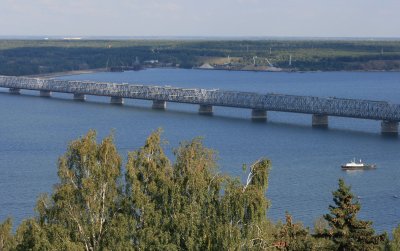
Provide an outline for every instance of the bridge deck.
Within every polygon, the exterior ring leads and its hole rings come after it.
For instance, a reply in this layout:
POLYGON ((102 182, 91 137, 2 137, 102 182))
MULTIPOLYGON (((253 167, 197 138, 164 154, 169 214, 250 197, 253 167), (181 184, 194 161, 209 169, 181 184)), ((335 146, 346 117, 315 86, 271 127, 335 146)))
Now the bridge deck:
POLYGON ((273 94, 262 94, 250 92, 230 91, 199 89, 190 89, 169 87, 128 84, 107 83, 84 81, 75 81, 31 78, 0 76, 0 87, 9 88, 34 90, 91 95, 117 97, 134 99, 157 100, 172 102, 206 105, 256 109, 271 111, 275 111, 325 115, 389 121, 400 121, 400 104, 391 104, 387 102, 355 99, 331 98, 324 98, 309 96, 304 96, 273 94))

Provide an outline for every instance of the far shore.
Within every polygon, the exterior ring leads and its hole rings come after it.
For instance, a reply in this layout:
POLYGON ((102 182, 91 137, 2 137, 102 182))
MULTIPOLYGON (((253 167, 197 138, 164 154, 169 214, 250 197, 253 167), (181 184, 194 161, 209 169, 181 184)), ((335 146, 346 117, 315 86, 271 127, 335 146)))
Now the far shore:
POLYGON ((50 73, 45 73, 41 74, 29 75, 24 76, 24 77, 28 77, 47 78, 52 78, 64 76, 75 75, 85 74, 101 72, 107 72, 107 69, 105 68, 100 68, 96 69, 79 70, 71 71, 58 72, 50 73))
MULTIPOLYGON (((327 72, 400 72, 400 70, 361 70, 345 71, 347 70, 339 71, 325 71, 321 70, 311 71, 287 70, 284 69, 280 71, 275 71, 253 70, 247 70, 215 69, 208 69, 196 68, 192 68, 193 70, 210 71, 222 71, 245 72, 257 72, 280 73, 304 73, 327 72)), ((69 71, 49 73, 38 74, 30 75, 26 75, 22 77, 47 78, 45 79, 52 78, 74 75, 86 74, 102 72, 110 72, 105 68, 100 68, 96 69, 91 69, 81 70, 69 71)), ((184 68, 166 67, 152 67, 150 68, 145 68, 142 70, 151 69, 182 69, 184 68)))

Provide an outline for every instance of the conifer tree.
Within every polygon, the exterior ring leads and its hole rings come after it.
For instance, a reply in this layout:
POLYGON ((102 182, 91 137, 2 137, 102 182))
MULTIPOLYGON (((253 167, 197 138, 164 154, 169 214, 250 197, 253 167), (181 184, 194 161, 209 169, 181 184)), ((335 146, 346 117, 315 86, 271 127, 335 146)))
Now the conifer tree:
POLYGON ((339 178, 339 189, 333 192, 333 197, 334 205, 329 205, 330 214, 323 215, 330 227, 322 233, 317 235, 317 237, 327 237, 333 241, 336 250, 350 251, 353 250, 375 250, 386 241, 386 235, 375 235, 374 231, 372 227, 372 222, 368 221, 358 220, 357 215, 361 207, 358 201, 354 201, 354 196, 351 192, 349 186, 346 186, 343 180, 339 178))

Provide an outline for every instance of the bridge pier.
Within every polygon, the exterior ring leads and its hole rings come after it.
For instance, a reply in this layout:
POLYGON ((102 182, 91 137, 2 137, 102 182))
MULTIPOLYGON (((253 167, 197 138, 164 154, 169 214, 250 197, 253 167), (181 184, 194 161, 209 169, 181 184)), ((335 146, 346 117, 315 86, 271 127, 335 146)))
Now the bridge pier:
POLYGON ((51 91, 45 90, 40 90, 40 97, 51 97, 51 91))
POLYGON ((73 95, 73 99, 77 101, 85 101, 86 99, 86 95, 84 94, 74 93, 73 95))
POLYGON ((396 136, 398 135, 398 131, 399 123, 398 121, 389 121, 385 120, 381 122, 381 131, 382 135, 391 135, 396 136))
POLYGON ((121 97, 111 96, 110 101, 111 104, 118 105, 122 105, 124 103, 124 99, 121 97))
POLYGON ((326 115, 317 114, 313 114, 312 117, 312 127, 319 128, 327 128, 328 126, 328 116, 326 115))
POLYGON ((199 108, 199 114, 202 115, 212 115, 213 113, 213 106, 211 105, 200 105, 199 108))
POLYGON ((162 100, 153 100, 152 109, 165 110, 166 108, 166 101, 162 100))
POLYGON ((10 94, 14 94, 19 95, 20 93, 20 89, 18 88, 9 88, 9 92, 10 94))
POLYGON ((262 122, 267 120, 267 111, 264 109, 252 109, 252 114, 251 112, 252 120, 254 121, 258 121, 262 122))

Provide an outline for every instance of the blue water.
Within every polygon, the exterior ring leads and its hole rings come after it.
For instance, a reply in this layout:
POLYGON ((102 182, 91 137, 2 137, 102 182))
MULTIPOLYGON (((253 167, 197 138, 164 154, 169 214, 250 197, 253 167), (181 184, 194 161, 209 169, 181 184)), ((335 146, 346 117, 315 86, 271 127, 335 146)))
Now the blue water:
MULTIPOLYGON (((241 164, 249 164, 263 156, 270 158, 273 164, 267 196, 272 203, 267 215, 275 221, 284 219, 285 211, 291 212, 296 220, 312 227, 315 220, 328 211, 328 207, 332 202, 332 191, 336 189, 339 178, 344 178, 359 198, 362 205, 360 217, 374 222, 374 227, 380 231, 390 231, 400 223, 400 190, 400 139, 380 136, 380 121, 330 117, 328 130, 318 130, 311 127, 311 115, 268 112, 268 123, 253 123, 250 119, 251 110, 214 107, 214 116, 199 116, 195 105, 167 103, 167 111, 156 111, 151 109, 151 101, 125 100, 125 106, 110 106, 108 98, 88 96, 87 102, 74 102, 70 94, 54 94, 52 98, 39 98, 37 92, 24 90, 20 96, 9 95, 7 89, 0 89, 0 221, 11 215, 18 224, 23 219, 34 215, 35 202, 40 193, 51 192, 53 185, 57 183, 57 158, 65 152, 68 142, 84 134, 91 128, 96 129, 100 137, 107 136, 114 128, 117 147, 126 160, 126 153, 141 146, 150 132, 160 127, 164 128, 164 138, 170 142, 165 147, 172 158, 172 149, 177 147, 180 141, 202 135, 206 146, 217 150, 221 172, 244 178, 241 164), (378 169, 371 171, 345 172, 340 170, 340 165, 355 157, 377 164, 378 169)), ((275 73, 214 71, 163 69, 153 69, 137 72, 84 74, 63 77, 63 79, 90 80, 222 89, 289 94, 371 99, 400 103, 400 73, 387 73, 379 72, 369 73, 345 72, 323 73, 275 73)))

